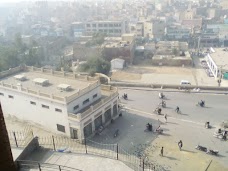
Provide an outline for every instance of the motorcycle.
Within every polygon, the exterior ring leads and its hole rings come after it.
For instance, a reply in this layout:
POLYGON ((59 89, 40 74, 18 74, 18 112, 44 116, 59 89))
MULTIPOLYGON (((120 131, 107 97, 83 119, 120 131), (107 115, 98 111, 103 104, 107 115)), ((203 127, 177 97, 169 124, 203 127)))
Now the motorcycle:
POLYGON ((160 108, 156 108, 154 111, 154 113, 158 114, 159 115, 160 115, 162 110, 160 108))
POLYGON ((208 129, 212 128, 212 127, 209 122, 206 122, 205 124, 205 128, 208 129))
POLYGON ((152 132, 153 129, 152 124, 147 124, 146 127, 145 133, 147 131, 152 132))
POLYGON ((209 150, 211 149, 207 150, 207 152, 205 153, 217 156, 219 152, 218 150, 209 150))
POLYGON ((122 95, 122 97, 124 100, 128 100, 128 99, 127 95, 122 95))
POLYGON ((225 136, 221 133, 214 133, 214 135, 213 136, 217 138, 222 140, 226 140, 227 138, 225 134, 225 136))
POLYGON ((161 93, 159 93, 159 98, 161 99, 165 99, 165 95, 164 95, 161 93))
POLYGON ((196 104, 196 106, 205 107, 205 103, 199 102, 196 104))
POLYGON ((164 102, 162 102, 157 105, 159 106, 163 106, 161 107, 166 108, 166 103, 164 102))
POLYGON ((201 151, 207 152, 207 148, 199 145, 198 145, 194 148, 201 151))
POLYGON ((118 136, 119 134, 119 129, 117 129, 114 134, 114 138, 118 136))
POLYGON ((162 134, 163 133, 163 129, 156 129, 155 132, 159 134, 162 134))

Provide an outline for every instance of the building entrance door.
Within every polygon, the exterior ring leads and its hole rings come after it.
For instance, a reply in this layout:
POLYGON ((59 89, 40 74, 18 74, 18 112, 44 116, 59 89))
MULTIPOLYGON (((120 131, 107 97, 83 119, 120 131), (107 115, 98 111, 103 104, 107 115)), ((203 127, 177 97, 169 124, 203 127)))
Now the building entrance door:
POLYGON ((101 115, 95 119, 94 122, 95 126, 95 130, 97 130, 101 125, 102 127, 102 115, 101 115))
POLYGON ((89 123, 88 125, 84 127, 84 136, 87 137, 91 135, 92 133, 92 123, 89 123))

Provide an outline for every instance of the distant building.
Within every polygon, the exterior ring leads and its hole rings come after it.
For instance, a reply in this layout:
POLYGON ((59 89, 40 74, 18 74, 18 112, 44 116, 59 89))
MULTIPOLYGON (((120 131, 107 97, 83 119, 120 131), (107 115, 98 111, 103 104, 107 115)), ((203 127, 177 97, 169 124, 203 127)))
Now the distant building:
POLYGON ((104 57, 108 60, 110 61, 113 59, 117 58, 121 58, 125 60, 127 64, 131 64, 133 60, 134 56, 135 46, 135 38, 134 34, 123 34, 122 37, 107 37, 106 36, 105 41, 101 46, 102 52, 104 57))
POLYGON ((125 64, 125 60, 118 58, 114 58, 116 59, 111 60, 111 70, 116 70, 123 69, 125 64))
POLYGON ((152 31, 153 37, 154 38, 157 40, 159 40, 163 39, 163 38, 165 34, 165 32, 166 24, 164 20, 157 19, 159 20, 154 20, 153 23, 152 31))
POLYGON ((188 27, 180 25, 172 25, 167 27, 167 31, 166 35, 169 40, 187 40, 189 39, 191 35, 192 29, 188 27))
POLYGON ((113 36, 116 37, 120 36, 125 33, 126 33, 127 28, 126 21, 123 20, 119 21, 113 21, 109 20, 111 21, 87 21, 85 25, 86 34, 88 35, 92 35, 95 32, 100 32, 105 33, 109 36, 113 36))

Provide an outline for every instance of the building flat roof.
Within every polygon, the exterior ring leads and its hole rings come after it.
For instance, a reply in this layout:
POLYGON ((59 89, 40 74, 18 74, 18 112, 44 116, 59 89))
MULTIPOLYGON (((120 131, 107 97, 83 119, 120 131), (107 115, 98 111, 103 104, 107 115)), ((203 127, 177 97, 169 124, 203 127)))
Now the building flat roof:
POLYGON ((42 73, 35 72, 31 71, 22 71, 24 72, 17 73, 13 75, 0 79, 0 82, 5 82, 3 83, 10 84, 16 86, 20 83, 22 87, 23 88, 27 88, 31 90, 37 91, 43 92, 41 93, 52 94, 61 97, 68 97, 76 93, 81 90, 86 88, 91 84, 95 83, 97 81, 90 81, 84 80, 86 81, 81 80, 73 79, 72 78, 60 77, 53 75, 42 73), (34 79, 36 79, 39 78, 39 80, 48 80, 49 82, 50 83, 46 86, 39 85, 35 84, 34 79), (59 89, 58 88, 59 85, 67 85, 71 87, 71 91, 62 91, 59 89), (26 81, 21 82, 14 78, 15 75, 19 75, 17 74, 23 75, 26 77, 26 81))
POLYGON ((228 51, 225 51, 225 48, 213 48, 215 52, 213 53, 211 53, 209 54, 214 61, 217 66, 220 67, 222 66, 223 71, 224 70, 228 70, 228 51))

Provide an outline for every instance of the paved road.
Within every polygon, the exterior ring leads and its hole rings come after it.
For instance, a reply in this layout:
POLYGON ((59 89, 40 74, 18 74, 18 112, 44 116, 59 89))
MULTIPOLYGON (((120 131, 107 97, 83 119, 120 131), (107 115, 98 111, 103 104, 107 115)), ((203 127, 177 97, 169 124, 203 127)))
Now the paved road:
MULTIPOLYGON (((183 93, 171 93, 165 92, 167 99, 166 101, 167 107, 163 109, 162 113, 168 114, 170 116, 179 119, 202 124, 209 120, 213 126, 218 126, 223 120, 228 119, 228 95, 199 94, 183 93), (201 100, 201 99, 206 101, 206 107, 203 108, 196 106, 197 102, 201 100), (182 114, 176 114, 174 110, 175 110, 176 106, 179 106, 182 114)), ((124 100, 121 98, 121 102, 127 107, 150 113, 153 113, 153 111, 161 101, 158 97, 158 92, 152 91, 142 91, 127 89, 119 89, 120 98, 124 92, 127 93, 129 100, 124 100)))
MULTIPOLYGON (((158 97, 158 92, 150 91, 142 91, 127 89, 123 90, 119 89, 120 96, 124 93, 128 93, 129 100, 124 100, 120 98, 125 107, 129 109, 129 116, 131 112, 146 117, 146 116, 154 120, 150 121, 156 126, 158 125, 158 119, 163 122, 161 126, 164 130, 166 136, 159 136, 151 141, 153 147, 150 150, 149 158, 157 163, 165 166, 169 170, 205 170, 210 160, 214 160, 212 166, 217 170, 228 170, 228 145, 227 141, 222 141, 213 137, 215 129, 223 120, 228 120, 228 95, 199 94, 179 93, 165 93, 168 99, 166 100, 167 106, 162 113, 168 114, 168 123, 164 123, 164 116, 159 116, 153 113, 153 111, 159 102, 161 101, 158 97), (208 148, 219 150, 220 156, 217 158, 195 150, 197 144, 205 146, 208 148), (185 151, 180 153, 177 146, 177 143, 180 139, 184 141, 185 151), (161 146, 164 146, 166 150, 166 158, 158 158, 161 146), (206 100, 206 108, 197 107, 196 104, 201 99, 206 100), (204 125, 205 121, 210 121, 214 129, 204 129, 204 125), (176 114, 174 111, 177 105, 181 108, 182 114, 176 114), (196 163, 193 166, 192 163, 196 163)), ((138 134, 141 138, 143 134, 138 134)), ((134 120, 136 124, 138 121, 134 120)))

